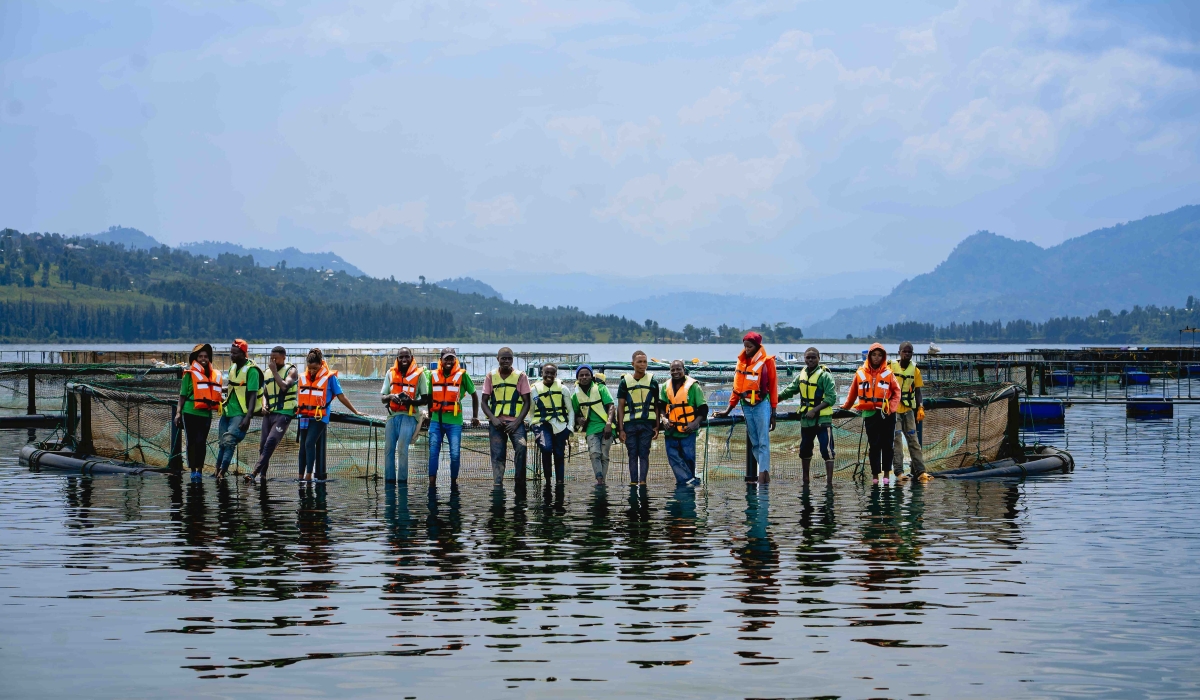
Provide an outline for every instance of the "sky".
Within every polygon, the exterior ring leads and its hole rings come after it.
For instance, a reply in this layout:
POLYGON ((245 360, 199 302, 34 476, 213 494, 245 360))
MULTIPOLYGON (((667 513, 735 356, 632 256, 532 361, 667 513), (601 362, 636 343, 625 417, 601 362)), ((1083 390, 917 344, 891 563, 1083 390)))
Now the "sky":
POLYGON ((915 275, 930 270, 963 238, 981 228, 1047 246, 1098 228, 1200 202, 1200 4, 1192 2, 810 2, 754 0, 670 4, 572 0, 294 3, 244 1, 66 2, 6 0, 0 9, 0 226, 72 235, 129 225, 171 244, 207 239, 338 253, 370 274, 406 280, 495 273, 599 273, 634 276, 739 273, 811 278, 872 269, 915 275))

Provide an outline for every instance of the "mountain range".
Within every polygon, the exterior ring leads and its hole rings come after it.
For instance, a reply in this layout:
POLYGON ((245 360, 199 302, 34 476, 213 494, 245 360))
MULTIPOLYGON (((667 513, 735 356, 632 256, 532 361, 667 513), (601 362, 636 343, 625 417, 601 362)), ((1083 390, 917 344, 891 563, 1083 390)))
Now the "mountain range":
POLYGON ((803 328, 809 337, 841 337, 845 334, 864 335, 885 324, 908 321, 944 324, 952 322, 1025 320, 1041 322, 1053 317, 1084 316, 1103 310, 1127 309, 1137 305, 1172 305, 1200 289, 1200 206, 1194 205, 1084 234, 1048 248, 983 231, 967 236, 936 269, 900 283, 887 295, 875 303, 839 310, 827 319, 803 328))
MULTIPOLYGON (((182 243, 176 248, 198 255, 215 258, 224 253, 242 256, 251 255, 257 265, 270 266, 283 262, 290 267, 331 270, 359 277, 366 273, 333 252, 309 253, 290 247, 280 250, 274 250, 257 247, 247 247, 233 243, 216 241, 182 243)), ((135 228, 112 226, 105 231, 89 236, 98 242, 122 244, 131 250, 147 250, 164 245, 151 236, 135 228)))

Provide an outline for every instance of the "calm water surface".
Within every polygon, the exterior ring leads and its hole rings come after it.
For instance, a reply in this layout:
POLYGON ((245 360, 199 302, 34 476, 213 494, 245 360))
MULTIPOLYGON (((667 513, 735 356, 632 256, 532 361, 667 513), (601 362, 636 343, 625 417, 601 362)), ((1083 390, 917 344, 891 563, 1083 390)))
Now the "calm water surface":
POLYGON ((881 491, 846 482, 807 494, 786 481, 762 488, 722 482, 693 494, 652 486, 648 495, 574 482, 558 492, 534 486, 523 496, 467 481, 460 491, 390 490, 370 481, 344 480, 308 490, 280 479, 264 487, 182 483, 159 476, 79 478, 24 470, 14 458, 25 433, 0 434, 0 696, 288 696, 459 698, 595 696, 698 697, 1196 697, 1200 692, 1200 528, 1197 524, 1200 411, 1183 407, 1173 421, 1127 422, 1119 408, 1075 407, 1064 430, 1040 433, 1041 440, 1071 448, 1080 466, 1074 474, 1021 483, 945 482, 881 491))

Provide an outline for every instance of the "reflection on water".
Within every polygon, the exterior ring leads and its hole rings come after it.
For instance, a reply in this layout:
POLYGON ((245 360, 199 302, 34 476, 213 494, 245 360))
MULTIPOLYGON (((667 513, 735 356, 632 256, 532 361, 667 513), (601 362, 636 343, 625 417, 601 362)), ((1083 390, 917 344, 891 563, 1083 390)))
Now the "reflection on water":
POLYGON ((354 479, 307 486, 278 480, 261 486, 152 476, 87 478, 29 473, 11 458, 24 435, 1 435, 0 599, 6 612, 0 634, 0 670, 15 695, 146 695, 168 684, 189 693, 291 694, 300 686, 325 694, 461 697, 521 694, 784 696, 844 696, 1195 695, 1198 687, 1197 497, 1189 482, 1200 418, 1129 424, 1112 409, 1072 409, 1065 431, 1038 433, 1043 442, 1069 443, 1080 466, 1076 473, 1023 484, 945 482, 882 490, 850 482, 808 490, 782 480, 765 486, 730 483, 699 490, 530 483, 524 491, 466 482, 457 488, 398 487, 354 479))

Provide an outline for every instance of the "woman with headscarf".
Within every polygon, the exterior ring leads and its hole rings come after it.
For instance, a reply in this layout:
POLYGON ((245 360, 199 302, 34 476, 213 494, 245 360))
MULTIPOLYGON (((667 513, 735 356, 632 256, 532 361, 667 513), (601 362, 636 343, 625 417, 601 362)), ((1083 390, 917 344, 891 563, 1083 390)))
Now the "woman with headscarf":
POLYGON ((330 405, 335 396, 355 415, 362 415, 344 395, 337 377, 337 372, 329 368, 320 349, 312 348, 306 358, 306 371, 299 375, 297 413, 300 417, 298 434, 301 443, 300 458, 300 480, 305 481, 325 481, 327 477, 325 462, 321 457, 324 451, 327 429, 330 418, 330 405))
POLYGON ((221 373, 212 366, 213 347, 206 342, 195 346, 189 356, 189 366, 184 370, 174 419, 176 425, 183 428, 186 441, 186 457, 192 480, 201 478, 207 452, 207 440, 211 427, 213 411, 219 408, 222 402, 221 373))
POLYGON ((883 470, 882 485, 889 485, 889 471, 893 462, 893 443, 895 427, 895 413, 900 403, 901 393, 900 387, 887 362, 887 352, 881 344, 873 343, 862 366, 855 373, 844 409, 854 408, 860 413, 868 442, 868 453, 872 474, 872 483, 878 485, 883 470))
POLYGON ((733 386, 728 406, 725 410, 714 413, 715 418, 725 417, 740 403, 745 420, 747 436, 753 456, 757 464, 757 477, 752 473, 748 460, 746 482, 769 483, 770 455, 769 433, 776 427, 775 411, 778 401, 777 373, 774 356, 767 355, 763 347, 761 334, 752 331, 745 334, 743 341, 743 351, 738 357, 733 386))

